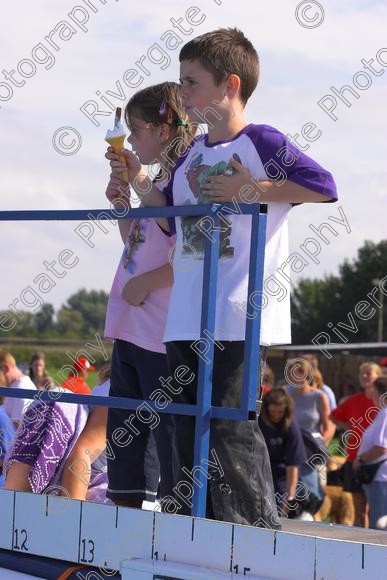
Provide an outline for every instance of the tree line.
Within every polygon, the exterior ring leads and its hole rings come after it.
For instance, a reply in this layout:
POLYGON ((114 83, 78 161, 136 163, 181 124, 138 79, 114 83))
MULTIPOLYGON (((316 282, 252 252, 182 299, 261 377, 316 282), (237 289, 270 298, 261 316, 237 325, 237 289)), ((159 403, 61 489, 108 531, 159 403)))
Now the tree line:
MULTIPOLYGON (((321 279, 303 278, 293 285, 291 296, 292 314, 292 328, 293 344, 309 344, 318 333, 325 331, 329 333, 328 323, 334 326, 341 322, 349 327, 357 305, 361 302, 369 302, 369 307, 363 306, 363 316, 356 318, 356 331, 345 332, 349 342, 376 342, 378 335, 378 319, 381 308, 376 303, 382 299, 381 292, 384 287, 387 296, 387 239, 376 244, 367 240, 358 251, 357 256, 353 261, 345 260, 339 267, 337 275, 328 275, 321 279), (375 280, 383 280, 378 289, 373 292, 374 302, 367 297, 375 286, 375 280)), ((108 295, 105 291, 81 289, 67 299, 66 303, 56 312, 52 304, 45 303, 37 313, 22 311, 23 317, 13 329, 6 333, 9 337, 69 338, 82 339, 103 332, 108 295)), ((384 327, 387 319, 385 307, 383 314, 384 327)), ((387 331, 383 337, 387 341, 387 331)))

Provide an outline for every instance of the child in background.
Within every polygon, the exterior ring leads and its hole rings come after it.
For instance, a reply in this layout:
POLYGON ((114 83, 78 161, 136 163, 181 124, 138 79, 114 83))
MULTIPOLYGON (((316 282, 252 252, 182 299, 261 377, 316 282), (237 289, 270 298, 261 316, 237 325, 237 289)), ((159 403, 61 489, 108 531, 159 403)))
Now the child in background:
MULTIPOLYGON (((293 205, 308 202, 336 201, 337 195, 334 180, 328 172, 298 149, 278 130, 270 126, 250 124, 245 120, 244 109, 257 84, 259 75, 259 58, 251 42, 238 29, 221 29, 195 38, 182 48, 180 54, 181 93, 186 112, 193 121, 207 122, 209 134, 199 136, 178 160, 168 187, 162 192, 150 187, 147 172, 141 168, 132 152, 125 152, 125 163, 116 166, 117 174, 126 170, 136 192, 147 206, 178 205, 234 202, 235 210, 221 211, 221 243, 218 270, 217 301, 212 405, 239 407, 241 402, 244 354, 246 303, 251 317, 262 309, 260 343, 265 346, 290 342, 290 270, 299 271, 300 264, 289 258, 287 219, 293 205), (252 305, 248 293, 251 217, 239 215, 236 203, 268 203, 262 304, 252 305), (278 270, 282 272, 280 285, 278 270)), ((210 477, 206 517, 237 523, 279 528, 268 453, 257 420, 243 421, 212 420, 210 448, 215 451, 224 472, 224 477, 210 477)), ((194 344, 199 340, 206 346, 209 340, 200 336, 202 294, 204 233, 211 236, 211 218, 179 218, 175 219, 177 240, 174 261, 174 280, 164 338, 171 377, 179 366, 184 365, 197 377, 199 354, 194 344)), ((175 420, 174 453, 174 485, 186 479, 193 466, 194 421, 193 417, 177 416, 175 420)), ((196 380, 182 389, 174 401, 192 405, 196 400, 196 380)), ((178 513, 189 513, 189 507, 182 506, 178 513)), ((177 392, 180 386, 172 382, 177 392)))
MULTIPOLYGON (((159 378, 168 376, 165 348, 163 341, 170 291, 173 281, 173 274, 169 256, 174 244, 174 238, 166 234, 153 218, 119 220, 120 232, 125 245, 109 297, 104 336, 114 340, 112 363, 110 396, 148 399, 161 385, 159 378)), ((110 408, 108 414, 107 436, 113 453, 108 455, 108 472, 109 484, 107 496, 119 505, 141 508, 143 501, 155 501, 160 476, 161 497, 170 495, 172 483, 171 466, 171 417, 160 413, 160 423, 153 431, 149 424, 142 422, 130 411, 110 408), (135 418, 132 425, 129 415, 135 418)), ((143 164, 151 165, 166 152, 169 159, 154 180, 155 187, 160 191, 167 185, 168 169, 178 157, 172 142, 177 138, 188 145, 192 139, 193 127, 185 117, 179 93, 179 86, 174 83, 163 83, 139 91, 130 100, 125 109, 125 119, 131 133, 128 140, 143 164)), ((115 207, 122 209, 122 194, 126 197, 126 206, 130 203, 125 190, 128 185, 113 172, 106 194, 115 207)), ((110 147, 106 156, 110 160, 118 159, 110 147)))
MULTIPOLYGON (((0 395, 0 488, 3 487, 4 482, 3 471, 3 464, 5 456, 13 442, 15 438, 16 430, 14 425, 8 416, 4 409, 3 402, 5 398, 0 395)), ((2 371, 0 371, 0 387, 6 386, 6 382, 5 377, 2 371)))

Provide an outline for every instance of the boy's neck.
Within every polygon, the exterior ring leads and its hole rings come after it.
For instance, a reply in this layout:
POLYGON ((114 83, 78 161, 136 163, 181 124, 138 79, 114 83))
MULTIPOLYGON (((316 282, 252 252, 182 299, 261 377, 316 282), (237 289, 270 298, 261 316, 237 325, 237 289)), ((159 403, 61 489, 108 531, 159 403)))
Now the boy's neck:
POLYGON ((215 119, 213 123, 212 127, 208 126, 208 142, 212 143, 220 141, 227 141, 232 139, 236 135, 244 128, 249 124, 247 122, 242 114, 236 114, 229 118, 223 119, 219 121, 215 119))

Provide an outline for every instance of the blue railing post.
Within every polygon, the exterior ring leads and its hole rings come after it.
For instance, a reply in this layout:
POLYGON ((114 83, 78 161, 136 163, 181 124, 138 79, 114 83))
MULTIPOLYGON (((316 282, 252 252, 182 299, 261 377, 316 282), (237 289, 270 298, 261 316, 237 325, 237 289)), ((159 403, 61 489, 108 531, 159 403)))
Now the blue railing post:
POLYGON ((261 208, 258 204, 256 211, 252 215, 250 253, 249 276, 248 292, 246 310, 246 330, 245 341, 243 382, 241 407, 243 415, 247 419, 249 414, 255 417, 256 407, 257 380, 260 355, 260 333, 262 302, 263 279, 265 250, 266 226, 266 205, 263 209, 264 213, 260 213, 261 208))
MULTIPOLYGON (((212 240, 206 234, 203 273, 203 286, 200 337, 209 344, 204 357, 199 355, 195 425, 194 466, 200 466, 203 459, 208 459, 209 451, 212 392, 212 384, 214 353, 214 340, 208 340, 208 336, 214 336, 216 317, 216 302, 217 280, 219 248, 219 217, 216 213, 213 217, 214 230, 211 234, 212 240), (206 362, 206 357, 211 362, 206 362)), ((192 512, 193 516, 205 517, 206 511, 207 479, 202 471, 198 471, 198 475, 194 477, 199 479, 198 489, 194 492, 192 512)))

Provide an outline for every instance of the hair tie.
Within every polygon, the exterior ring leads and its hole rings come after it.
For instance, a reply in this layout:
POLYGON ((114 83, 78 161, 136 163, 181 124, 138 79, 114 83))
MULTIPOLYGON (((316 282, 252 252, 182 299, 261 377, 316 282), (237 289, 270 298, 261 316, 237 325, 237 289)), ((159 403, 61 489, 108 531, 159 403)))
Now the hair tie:
POLYGON ((167 102, 164 98, 160 107, 159 112, 160 115, 165 115, 167 112, 167 102))
POLYGON ((164 99, 160 107, 159 111, 159 115, 163 116, 167 115, 166 123, 168 124, 172 124, 173 122, 173 110, 165 99, 164 99))
POLYGON ((178 118, 176 122, 178 126, 183 126, 188 127, 188 122, 181 118, 178 118))

